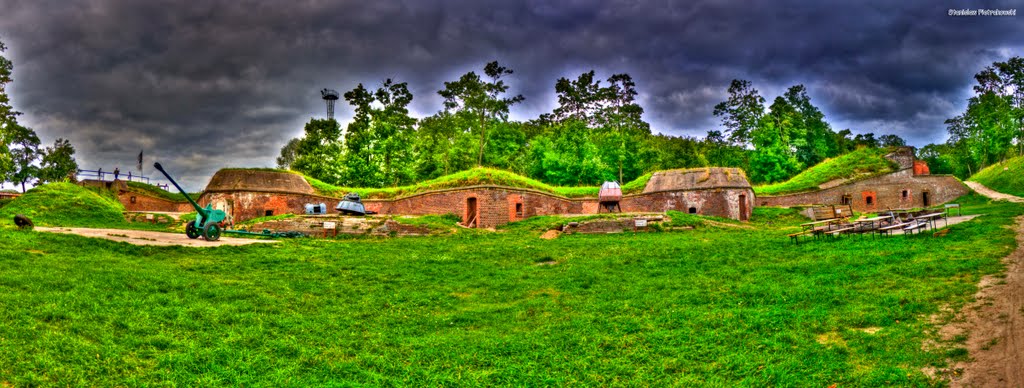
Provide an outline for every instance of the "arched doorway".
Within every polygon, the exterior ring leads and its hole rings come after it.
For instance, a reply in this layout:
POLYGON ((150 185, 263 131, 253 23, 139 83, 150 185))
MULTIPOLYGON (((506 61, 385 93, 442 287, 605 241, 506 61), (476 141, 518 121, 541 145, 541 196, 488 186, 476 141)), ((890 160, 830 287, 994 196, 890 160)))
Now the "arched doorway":
POLYGON ((749 217, 748 218, 747 206, 746 195, 739 195, 739 221, 747 221, 749 217))
POLYGON ((467 198, 466 213, 465 222, 465 226, 474 228, 479 226, 479 217, 478 213, 477 198, 473 197, 467 198))

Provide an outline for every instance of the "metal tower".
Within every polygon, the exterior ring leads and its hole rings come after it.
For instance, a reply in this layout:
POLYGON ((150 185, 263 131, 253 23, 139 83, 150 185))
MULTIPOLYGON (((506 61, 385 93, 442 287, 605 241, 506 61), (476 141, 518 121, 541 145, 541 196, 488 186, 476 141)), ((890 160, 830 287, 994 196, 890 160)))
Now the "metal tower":
POLYGON ((326 89, 321 90, 322 98, 325 101, 327 109, 327 119, 333 119, 334 111, 334 107, 335 101, 339 100, 339 95, 337 91, 324 88, 326 89))

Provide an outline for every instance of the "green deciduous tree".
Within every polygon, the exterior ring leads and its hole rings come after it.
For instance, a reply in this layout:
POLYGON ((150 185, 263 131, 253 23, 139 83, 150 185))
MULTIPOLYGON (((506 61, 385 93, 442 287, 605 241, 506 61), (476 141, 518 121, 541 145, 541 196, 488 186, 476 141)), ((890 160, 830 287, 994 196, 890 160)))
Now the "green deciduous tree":
POLYGON ((506 121, 510 110, 511 106, 523 101, 524 97, 520 94, 513 97, 503 97, 509 88, 502 78, 514 72, 510 69, 499 65, 496 60, 485 65, 484 73, 490 80, 486 81, 474 72, 465 73, 458 81, 445 82, 445 88, 438 92, 444 99, 445 109, 451 111, 465 111, 470 112, 478 119, 473 129, 479 138, 479 144, 477 156, 477 166, 483 166, 485 145, 487 138, 487 133, 494 121, 506 121))
POLYGON ((728 135, 728 139, 735 143, 743 145, 750 144, 752 137, 751 132, 757 128, 764 113, 764 106, 765 100, 752 85, 751 81, 733 79, 728 90, 729 96, 727 100, 717 104, 714 108, 713 114, 720 117, 728 135))
POLYGON ((586 123, 578 120, 566 120, 552 127, 549 133, 535 137, 531 144, 531 158, 533 162, 530 169, 530 176, 556 185, 594 185, 614 178, 614 172, 600 157, 598 148, 591 138, 594 132, 587 130, 586 123))
POLYGON ((14 171, 14 161, 12 157, 10 146, 13 136, 14 127, 16 124, 16 117, 19 113, 14 110, 10 104, 10 99, 6 92, 6 86, 13 81, 12 77, 13 63, 1 54, 7 49, 3 42, 0 40, 0 178, 4 178, 10 176, 14 171))
POLYGON ((835 134, 824 119, 824 114, 812 104, 803 85, 796 85, 789 88, 784 95, 786 101, 798 114, 798 125, 803 131, 803 140, 794 143, 797 160, 805 166, 812 166, 819 163, 829 157, 837 156, 839 152, 835 134))
POLYGON ((752 142, 755 148, 750 157, 749 173, 752 180, 761 183, 769 183, 782 181, 796 174, 801 168, 801 164, 796 158, 792 148, 788 144, 787 134, 784 128, 787 124, 766 116, 756 130, 752 132, 752 142))
POLYGON ((879 137, 878 140, 880 147, 902 147, 907 145, 906 141, 902 138, 897 135, 893 134, 887 134, 879 137))
POLYGON ((42 158, 38 177, 42 183, 62 181, 74 176, 78 169, 78 164, 74 157, 75 149, 68 140, 62 138, 58 138, 52 147, 47 147, 42 154, 42 158))
POLYGON ((419 178, 424 179, 434 178, 470 168, 475 165, 474 154, 475 146, 471 131, 471 127, 476 123, 476 118, 468 112, 451 113, 444 111, 420 120, 413 152, 418 156, 415 169, 419 178))
POLYGON ((415 120, 409 116, 408 107, 414 97, 407 87, 407 83, 396 83, 388 78, 375 94, 375 99, 382 107, 371 111, 371 124, 372 140, 371 153, 377 157, 377 163, 376 168, 379 173, 380 180, 379 184, 383 186, 395 186, 412 182, 414 171, 413 141, 415 120))
POLYGON ((7 126, 7 131, 10 137, 10 152, 14 167, 7 180, 20 185, 23 193, 26 189, 25 185, 31 180, 38 177, 39 168, 34 164, 38 161, 40 154, 39 147, 40 141, 34 130, 17 124, 7 126))
POLYGON ((277 167, 281 169, 290 169, 298 155, 298 150, 302 140, 301 138, 292 138, 280 151, 280 153, 276 160, 277 167))
POLYGON ((332 119, 311 119, 304 127, 305 136, 299 141, 296 153, 296 157, 290 168, 329 183, 336 184, 341 182, 344 173, 340 159, 341 155, 340 128, 338 122, 332 119))

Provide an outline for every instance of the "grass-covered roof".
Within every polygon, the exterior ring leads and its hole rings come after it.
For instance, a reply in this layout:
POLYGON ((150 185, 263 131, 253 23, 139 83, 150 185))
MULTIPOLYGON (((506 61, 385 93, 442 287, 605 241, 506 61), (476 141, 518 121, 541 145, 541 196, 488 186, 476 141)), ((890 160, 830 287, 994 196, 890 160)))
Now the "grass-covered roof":
POLYGON ((884 148, 862 148, 834 158, 828 159, 807 169, 786 181, 772 184, 755 186, 754 190, 757 195, 776 195, 815 190, 819 189, 822 184, 836 180, 855 180, 889 173, 897 170, 897 164, 884 156, 891 151, 884 148))

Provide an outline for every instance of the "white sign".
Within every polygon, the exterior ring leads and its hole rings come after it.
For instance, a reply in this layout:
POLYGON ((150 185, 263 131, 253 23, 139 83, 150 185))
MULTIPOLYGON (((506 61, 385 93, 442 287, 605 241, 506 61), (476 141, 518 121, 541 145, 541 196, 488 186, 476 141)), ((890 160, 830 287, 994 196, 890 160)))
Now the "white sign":
POLYGON ((645 219, 636 219, 635 222, 635 226, 638 227, 647 227, 647 220, 645 219))
POLYGON ((146 220, 152 220, 154 219, 154 215, 152 214, 146 214, 146 220))
POLYGON ((327 230, 331 230, 336 229, 336 223, 334 222, 324 222, 323 224, 323 228, 327 230))

